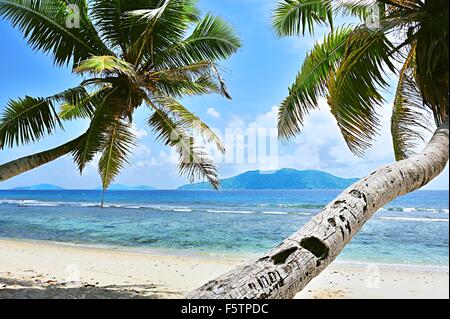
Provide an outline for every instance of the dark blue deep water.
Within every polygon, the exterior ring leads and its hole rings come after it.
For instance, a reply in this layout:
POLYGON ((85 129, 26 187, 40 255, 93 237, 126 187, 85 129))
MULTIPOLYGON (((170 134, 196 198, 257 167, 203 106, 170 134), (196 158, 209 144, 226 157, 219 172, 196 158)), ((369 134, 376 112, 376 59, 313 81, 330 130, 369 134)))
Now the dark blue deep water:
MULTIPOLYGON (((0 238, 41 240, 88 245, 103 245, 144 250, 169 250, 180 253, 224 254, 229 253, 258 253, 273 247, 304 224, 326 204, 338 195, 339 191, 220 191, 111 191, 106 194, 104 210, 99 207, 101 191, 65 191, 0 191, 0 238)), ((390 263, 439 265, 448 267, 449 253, 449 195, 447 191, 418 191, 396 200, 377 213, 339 257, 341 261, 381 262, 390 263)))

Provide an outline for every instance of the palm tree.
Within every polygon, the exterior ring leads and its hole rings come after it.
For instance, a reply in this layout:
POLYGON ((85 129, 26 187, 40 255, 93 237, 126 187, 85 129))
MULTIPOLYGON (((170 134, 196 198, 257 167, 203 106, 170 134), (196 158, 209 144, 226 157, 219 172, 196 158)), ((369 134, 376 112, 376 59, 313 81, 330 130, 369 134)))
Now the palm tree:
POLYGON ((300 230, 264 256, 237 268, 194 291, 188 296, 195 298, 292 298, 333 261, 373 214, 391 200, 420 188, 442 172, 448 162, 449 142, 448 120, 449 104, 449 0, 379 0, 373 1, 281 0, 272 18, 275 29, 279 36, 301 35, 307 32, 313 33, 316 24, 329 27, 329 34, 309 52, 298 75, 287 96, 279 108, 279 134, 282 139, 288 139, 300 133, 304 120, 309 112, 318 108, 319 97, 326 97, 331 112, 334 116, 345 140, 351 151, 360 156, 371 144, 380 126, 378 111, 384 103, 383 92, 389 89, 388 72, 397 73, 398 79, 392 117, 392 136, 397 162, 379 169, 348 188, 300 230), (413 154, 414 145, 432 125, 428 119, 433 116, 437 129, 425 149, 419 154, 413 154), (336 13, 359 18, 361 23, 353 26, 335 27, 333 21, 336 13), (366 22, 372 15, 374 7, 379 18, 375 26, 366 22))
POLYGON ((229 98, 224 82, 218 71, 217 61, 230 57, 240 46, 240 41, 230 25, 221 18, 211 14, 201 17, 195 0, 65 0, 0 0, 0 17, 9 21, 21 31, 33 49, 50 55, 57 66, 70 65, 74 73, 84 77, 78 86, 52 96, 35 98, 27 96, 15 101, 10 101, 0 117, 0 150, 38 141, 64 127, 64 121, 89 120, 89 129, 77 138, 53 149, 18 159, 0 166, 0 182, 47 163, 67 154, 71 154, 80 171, 100 153, 99 170, 104 190, 108 187, 124 166, 136 141, 132 128, 134 110, 143 104, 149 108, 148 124, 160 141, 176 149, 180 156, 179 167, 180 173, 186 174, 191 181, 197 178, 205 178, 216 188, 219 184, 216 167, 201 146, 194 141, 195 133, 200 131, 205 141, 215 143, 220 151, 225 151, 222 143, 210 128, 176 100, 186 96, 218 93, 229 98))

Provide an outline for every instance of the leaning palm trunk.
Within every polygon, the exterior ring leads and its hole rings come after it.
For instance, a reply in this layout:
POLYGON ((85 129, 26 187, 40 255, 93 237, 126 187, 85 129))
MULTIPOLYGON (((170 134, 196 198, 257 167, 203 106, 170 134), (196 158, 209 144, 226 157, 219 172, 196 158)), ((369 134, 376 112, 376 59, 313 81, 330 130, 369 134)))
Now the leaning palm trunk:
POLYGON ((48 163, 61 157, 73 151, 80 141, 81 137, 79 137, 69 142, 52 149, 31 155, 20 158, 4 164, 0 165, 0 182, 4 181, 23 173, 48 163))
POLYGON ((448 119, 436 132, 424 151, 420 154, 403 161, 386 166, 376 171, 369 176, 352 185, 301 229, 263 257, 248 264, 237 268, 208 283, 202 287, 190 293, 187 298, 227 299, 292 298, 308 284, 312 279, 318 275, 334 260, 368 220, 373 216, 375 212, 397 197, 421 188, 443 171, 448 161, 449 153, 448 119))

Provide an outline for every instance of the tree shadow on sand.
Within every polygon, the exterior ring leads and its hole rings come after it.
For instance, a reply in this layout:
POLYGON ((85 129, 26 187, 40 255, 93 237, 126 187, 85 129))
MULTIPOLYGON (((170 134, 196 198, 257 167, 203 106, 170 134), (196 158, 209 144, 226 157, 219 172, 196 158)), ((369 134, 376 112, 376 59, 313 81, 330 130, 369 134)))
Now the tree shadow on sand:
POLYGON ((180 293, 167 291, 162 289, 154 285, 118 285, 100 286, 89 284, 82 284, 78 285, 61 283, 45 283, 38 280, 13 279, 0 277, 0 299, 153 299, 176 298, 181 297, 180 293))

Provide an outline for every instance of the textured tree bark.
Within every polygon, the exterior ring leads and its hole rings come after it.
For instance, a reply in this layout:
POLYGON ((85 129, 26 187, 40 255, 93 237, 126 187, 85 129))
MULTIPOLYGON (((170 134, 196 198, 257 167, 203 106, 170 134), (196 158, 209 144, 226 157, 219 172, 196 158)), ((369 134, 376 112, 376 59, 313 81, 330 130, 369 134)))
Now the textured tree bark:
POLYGON ((61 157, 73 151, 75 147, 79 142, 82 136, 81 136, 67 143, 52 149, 31 155, 20 158, 4 164, 0 165, 0 182, 7 180, 20 174, 28 171, 48 163, 61 157))
POLYGON ((190 293, 186 298, 197 299, 259 299, 292 298, 308 284, 312 279, 318 275, 339 255, 352 238, 373 215, 378 210, 397 197, 421 188, 442 172, 447 164, 449 156, 449 133, 447 120, 436 132, 422 153, 405 160, 383 167, 351 186, 326 207, 300 230, 288 238, 277 247, 262 257, 247 264, 236 268, 190 293))

